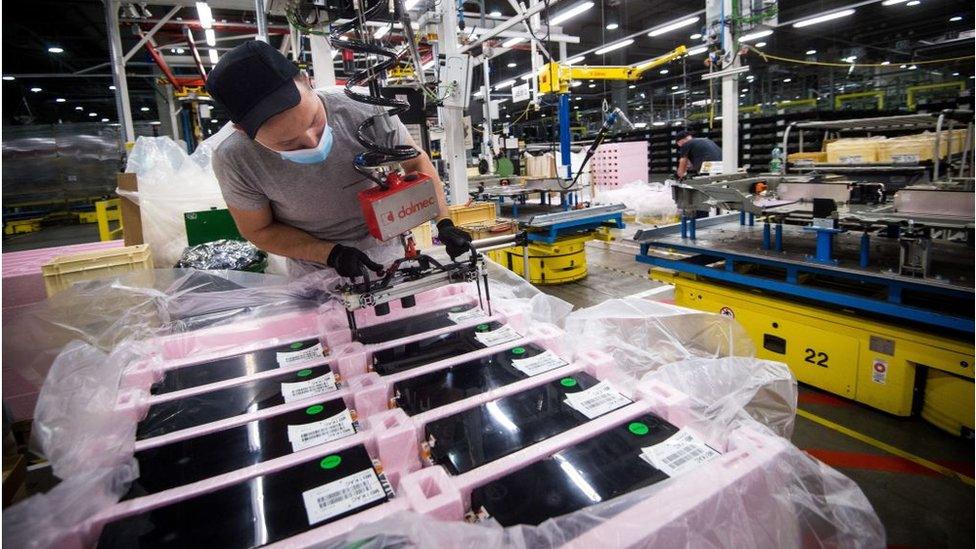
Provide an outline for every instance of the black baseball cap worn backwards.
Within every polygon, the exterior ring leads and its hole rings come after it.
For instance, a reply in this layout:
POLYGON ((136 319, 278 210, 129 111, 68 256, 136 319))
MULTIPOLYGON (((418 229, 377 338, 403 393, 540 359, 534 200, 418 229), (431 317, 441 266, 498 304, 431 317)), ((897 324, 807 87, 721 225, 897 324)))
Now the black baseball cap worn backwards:
POLYGON ((289 61, 275 48, 264 42, 254 40, 236 47, 222 57, 208 76, 206 87, 211 96, 230 113, 231 120, 242 127, 252 140, 262 124, 275 115, 297 105, 302 97, 293 79, 299 72, 297 67, 289 61))

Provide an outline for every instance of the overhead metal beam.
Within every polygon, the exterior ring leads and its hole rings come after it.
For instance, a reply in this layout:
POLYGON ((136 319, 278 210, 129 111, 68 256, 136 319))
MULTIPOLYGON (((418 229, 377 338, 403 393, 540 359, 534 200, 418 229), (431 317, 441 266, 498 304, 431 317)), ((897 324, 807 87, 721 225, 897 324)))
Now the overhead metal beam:
POLYGON ((457 53, 465 53, 479 46, 485 42, 498 36, 502 33, 532 16, 539 13, 548 7, 552 7, 560 2, 560 0, 552 0, 547 3, 539 3, 529 8, 522 13, 511 18, 478 37, 474 42, 459 49, 457 53))
POLYGON ((256 39, 263 42, 268 43, 268 27, 267 16, 264 5, 264 0, 254 0, 258 35, 256 39))
POLYGON ((174 6, 171 10, 164 15, 149 31, 144 34, 137 44, 128 51, 123 57, 123 64, 127 63, 132 56, 137 52, 154 36, 156 32, 174 16, 182 8, 179 6, 174 6))
POLYGON ((115 94, 117 114, 120 125, 121 136, 124 142, 134 141, 135 137, 130 103, 122 48, 118 13, 120 5, 119 0, 104 0, 106 28, 109 39, 110 57, 114 84, 116 88, 115 94))

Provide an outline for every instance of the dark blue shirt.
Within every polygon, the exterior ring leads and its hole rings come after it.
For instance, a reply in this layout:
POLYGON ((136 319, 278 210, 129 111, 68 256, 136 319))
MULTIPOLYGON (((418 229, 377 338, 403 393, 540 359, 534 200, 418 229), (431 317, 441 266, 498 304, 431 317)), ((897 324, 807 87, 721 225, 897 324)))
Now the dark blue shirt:
POLYGON ((722 161, 722 150, 716 143, 706 138, 693 138, 680 147, 679 152, 679 157, 687 158, 691 165, 689 171, 699 172, 702 162, 711 161, 722 161))

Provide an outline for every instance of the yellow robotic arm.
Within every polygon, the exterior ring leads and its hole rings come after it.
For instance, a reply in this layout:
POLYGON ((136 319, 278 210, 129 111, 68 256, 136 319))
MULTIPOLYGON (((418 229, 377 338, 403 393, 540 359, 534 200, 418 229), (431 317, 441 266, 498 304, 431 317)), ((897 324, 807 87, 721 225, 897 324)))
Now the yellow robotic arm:
POLYGON ((545 65, 538 75, 540 93, 568 93, 571 81, 576 80, 625 80, 630 81, 637 80, 647 71, 670 62, 687 54, 687 48, 682 45, 670 52, 641 64, 633 66, 579 66, 563 65, 557 62, 552 62, 545 65))

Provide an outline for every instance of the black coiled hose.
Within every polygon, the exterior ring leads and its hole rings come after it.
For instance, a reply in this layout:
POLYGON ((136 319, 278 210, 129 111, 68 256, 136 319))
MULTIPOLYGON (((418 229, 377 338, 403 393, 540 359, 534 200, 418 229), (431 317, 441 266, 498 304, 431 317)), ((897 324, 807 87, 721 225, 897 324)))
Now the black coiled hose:
MULTIPOLYGON (((378 79, 386 70, 395 66, 399 61, 399 57, 395 52, 366 41, 370 39, 364 22, 380 13, 387 3, 386 0, 376 0, 373 4, 358 14, 358 18, 332 28, 329 37, 330 44, 336 49, 346 49, 356 52, 381 56, 386 60, 357 72, 348 80, 344 91, 347 96, 356 101, 372 105, 388 108, 386 115, 395 116, 407 111, 410 106, 408 102, 400 101, 382 96, 378 79), (343 40, 342 35, 357 28, 366 34, 360 39, 343 40), (353 87, 367 85, 370 93, 366 95, 353 91, 353 87)), ((389 163, 402 162, 417 157, 420 151, 409 145, 397 145, 391 148, 380 145, 369 136, 368 131, 376 124, 376 118, 385 115, 379 114, 370 117, 357 127, 357 141, 367 149, 356 156, 354 163, 356 170, 370 178, 382 187, 386 187, 385 182, 373 173, 375 169, 389 163)))

